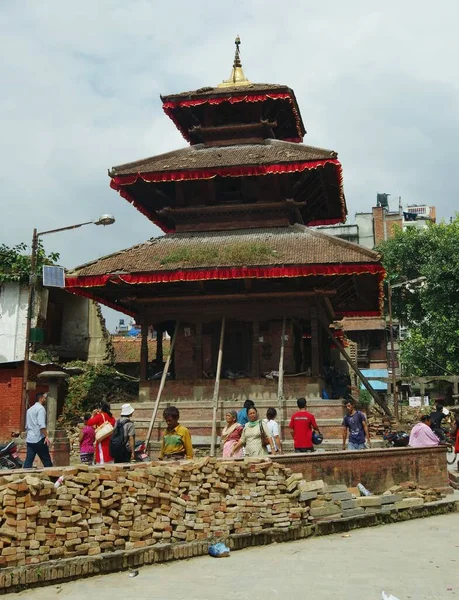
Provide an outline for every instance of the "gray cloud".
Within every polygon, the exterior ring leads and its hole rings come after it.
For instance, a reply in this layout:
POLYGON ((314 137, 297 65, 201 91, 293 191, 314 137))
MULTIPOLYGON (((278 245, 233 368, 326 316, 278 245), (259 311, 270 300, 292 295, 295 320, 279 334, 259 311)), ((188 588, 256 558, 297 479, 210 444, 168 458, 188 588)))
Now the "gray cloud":
POLYGON ((46 249, 60 252, 62 263, 70 267, 144 240, 161 232, 108 187, 107 167, 185 145, 171 121, 162 112, 159 95, 216 84, 230 74, 235 33, 241 34, 243 66, 251 81, 287 83, 295 90, 307 129, 306 143, 336 149, 344 166, 344 182, 350 215, 371 208, 377 191, 386 191, 408 203, 435 203, 439 217, 448 218, 457 208, 458 185, 453 163, 457 155, 459 93, 456 62, 459 46, 456 30, 459 6, 455 0, 444 0, 438 5, 409 0, 380 2, 349 0, 275 2, 271 0, 234 1, 230 4, 203 1, 167 3, 144 0, 80 0, 77 4, 52 0, 0 3, 0 64, 1 188, 3 215, 2 242, 12 245, 30 239, 33 227, 45 229, 87 220, 107 211, 116 214, 117 224, 104 230, 89 227, 71 233, 51 236, 45 240, 46 249))

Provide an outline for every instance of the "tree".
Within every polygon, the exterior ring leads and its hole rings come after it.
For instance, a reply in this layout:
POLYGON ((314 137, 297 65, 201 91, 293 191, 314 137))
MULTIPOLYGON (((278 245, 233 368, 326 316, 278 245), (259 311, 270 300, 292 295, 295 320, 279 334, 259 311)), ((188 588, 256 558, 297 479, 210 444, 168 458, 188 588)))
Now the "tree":
POLYGON ((430 224, 427 229, 408 228, 404 231, 398 229, 393 238, 382 243, 377 249, 383 254, 383 263, 387 272, 387 281, 393 286, 397 284, 407 284, 392 288, 392 305, 393 313, 408 329, 408 338, 401 343, 401 359, 404 373, 408 375, 438 375, 459 373, 459 214, 451 223, 430 224), (420 278, 426 278, 421 282, 405 283, 420 278))
MULTIPOLYGON (((9 247, 4 244, 0 244, 0 284, 10 282, 28 283, 31 269, 31 259, 30 255, 25 253, 27 248, 26 243, 20 243, 13 247, 9 247)), ((51 253, 47 255, 40 241, 38 245, 36 267, 36 272, 40 275, 43 265, 49 265, 55 263, 59 258, 59 253, 51 253)))

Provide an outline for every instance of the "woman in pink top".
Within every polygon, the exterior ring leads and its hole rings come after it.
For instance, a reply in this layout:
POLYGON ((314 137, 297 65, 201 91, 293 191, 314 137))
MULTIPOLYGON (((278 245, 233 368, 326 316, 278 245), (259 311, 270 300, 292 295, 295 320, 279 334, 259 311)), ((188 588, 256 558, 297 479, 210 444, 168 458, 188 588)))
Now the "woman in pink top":
POLYGON ((94 461, 95 428, 87 424, 90 418, 90 414, 84 415, 84 425, 81 431, 79 436, 80 446, 80 460, 82 464, 92 465, 94 461))
POLYGON ((421 447, 438 446, 440 441, 439 439, 432 430, 430 426, 431 424, 430 415, 423 415, 420 422, 412 428, 410 435, 409 442, 409 446, 414 447, 421 447))

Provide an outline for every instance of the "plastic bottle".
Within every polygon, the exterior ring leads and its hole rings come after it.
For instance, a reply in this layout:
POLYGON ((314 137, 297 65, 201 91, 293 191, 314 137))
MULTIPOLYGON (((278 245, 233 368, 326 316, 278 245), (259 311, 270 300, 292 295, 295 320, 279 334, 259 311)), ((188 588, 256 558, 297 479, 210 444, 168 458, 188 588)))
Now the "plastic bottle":
POLYGON ((54 484, 54 486, 56 489, 60 487, 64 481, 64 475, 60 476, 54 484))
POLYGON ((371 494, 371 492, 360 483, 358 483, 357 487, 360 492, 361 495, 364 496, 370 496, 371 494))

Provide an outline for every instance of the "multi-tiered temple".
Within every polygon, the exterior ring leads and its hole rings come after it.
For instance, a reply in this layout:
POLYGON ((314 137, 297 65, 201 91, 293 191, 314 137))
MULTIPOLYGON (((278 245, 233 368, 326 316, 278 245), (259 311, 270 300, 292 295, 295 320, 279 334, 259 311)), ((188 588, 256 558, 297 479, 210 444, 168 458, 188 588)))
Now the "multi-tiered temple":
MULTIPOLYGON (((77 268, 66 280, 69 291, 88 296, 106 305, 134 316, 143 326, 144 339, 150 326, 159 331, 157 357, 142 353, 141 373, 143 398, 149 398, 148 374, 159 367, 148 368, 153 360, 162 361, 161 338, 164 331, 172 332, 179 321, 172 371, 173 381, 167 381, 168 395, 199 397, 215 376, 222 317, 227 320, 223 349, 222 378, 239 376, 237 386, 247 395, 276 389, 276 384, 264 375, 279 368, 282 322, 286 318, 284 366, 285 374, 304 374, 294 378, 296 387, 318 380, 324 364, 329 361, 331 344, 325 329, 336 319, 345 316, 380 316, 383 270, 376 253, 316 231, 309 226, 345 221, 346 210, 341 167, 336 152, 301 144, 305 130, 294 92, 286 85, 254 84, 247 80, 241 67, 238 38, 231 78, 220 85, 163 97, 163 109, 189 143, 189 147, 111 168, 111 187, 162 230, 165 235, 77 268)), ((226 393, 223 380, 221 390, 223 399, 226 393)))

